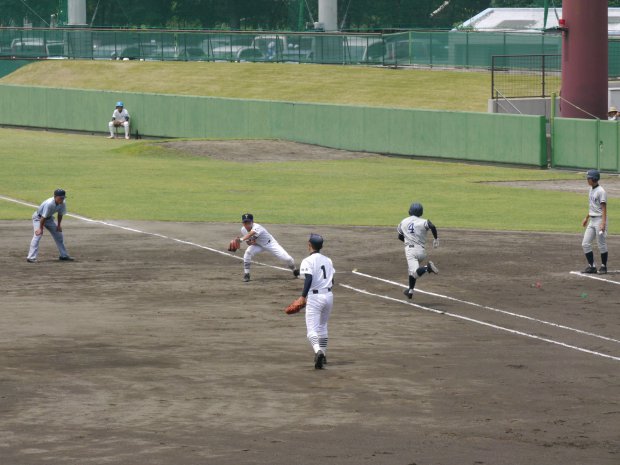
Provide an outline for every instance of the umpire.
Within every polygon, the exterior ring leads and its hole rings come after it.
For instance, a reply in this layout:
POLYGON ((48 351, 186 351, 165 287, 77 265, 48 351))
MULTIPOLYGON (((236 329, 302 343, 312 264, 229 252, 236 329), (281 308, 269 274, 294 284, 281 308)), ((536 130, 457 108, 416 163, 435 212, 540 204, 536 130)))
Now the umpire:
POLYGON ((55 190, 52 197, 44 201, 34 213, 32 217, 34 232, 26 262, 32 263, 36 263, 39 249, 39 244, 42 237, 44 228, 48 230, 52 236, 60 253, 59 260, 64 261, 74 261, 68 254, 65 247, 61 224, 63 216, 66 215, 66 204, 64 203, 66 196, 65 190, 59 188, 55 190), (57 225, 54 221, 53 214, 57 214, 57 225))

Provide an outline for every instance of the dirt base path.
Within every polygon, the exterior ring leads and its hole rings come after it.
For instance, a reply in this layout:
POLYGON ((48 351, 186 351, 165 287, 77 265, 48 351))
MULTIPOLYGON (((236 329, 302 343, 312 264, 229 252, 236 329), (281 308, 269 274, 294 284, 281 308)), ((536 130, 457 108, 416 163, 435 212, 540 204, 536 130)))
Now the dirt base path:
MULTIPOLYGON (((140 464, 159 465, 322 464, 345 465, 475 464, 616 465, 620 462, 620 311, 620 274, 608 274, 603 282, 568 273, 584 267, 579 235, 441 231, 441 247, 430 252, 441 274, 421 277, 417 292, 412 305, 402 294, 406 271, 403 249, 392 228, 349 228, 266 225, 298 262, 305 254, 307 233, 317 230, 327 238, 325 250, 336 266, 335 310, 331 319, 327 369, 314 370, 303 315, 286 316, 281 309, 301 292, 302 281, 272 266, 254 266, 250 283, 243 283, 239 251, 234 257, 196 246, 223 250, 240 225, 125 222, 129 226, 168 237, 157 237, 69 218, 64 222, 67 245, 77 262, 59 262, 51 237, 43 237, 39 264, 25 263, 31 232, 29 221, 0 222, 1 257, 0 396, 0 456, 5 464, 140 464), (398 285, 357 274, 351 270, 394 282, 398 285)), ((610 250, 620 251, 620 237, 610 237, 610 250)), ((269 265, 281 265, 265 254, 259 258, 269 265)), ((612 254, 610 269, 620 269, 612 254)))

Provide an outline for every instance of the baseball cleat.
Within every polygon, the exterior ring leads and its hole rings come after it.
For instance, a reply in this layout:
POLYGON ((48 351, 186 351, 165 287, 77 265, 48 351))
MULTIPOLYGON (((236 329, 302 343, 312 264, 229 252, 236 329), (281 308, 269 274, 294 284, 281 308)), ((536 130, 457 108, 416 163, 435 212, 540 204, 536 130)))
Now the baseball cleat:
POLYGON ((28 258, 25 260, 29 263, 35 263, 38 261, 34 258, 28 258))
POLYGON ((325 362, 325 356, 321 349, 315 355, 315 369, 323 369, 323 366, 325 362))
POLYGON ((61 261, 74 261, 74 258, 73 258, 69 256, 60 256, 59 259, 61 261))
POLYGON ((427 270, 428 272, 438 274, 439 272, 439 271, 436 265, 431 261, 429 261, 427 265, 427 270))
POLYGON ((131 138, 129 136, 125 136, 125 139, 128 140, 131 138))
POLYGON ((115 139, 115 136, 113 135, 111 135, 106 138, 110 139, 115 139))
POLYGON ((250 280, 250 275, 249 273, 245 273, 243 278, 243 282, 249 282, 250 280))
POLYGON ((588 266, 583 272, 583 273, 590 274, 596 274, 597 272, 597 271, 596 267, 592 266, 588 266))
POLYGON ((413 290, 409 289, 405 289, 403 292, 403 293, 407 298, 412 299, 413 294, 413 290))
POLYGON ((607 274, 607 269, 606 265, 601 265, 601 266, 598 271, 599 274, 607 274))

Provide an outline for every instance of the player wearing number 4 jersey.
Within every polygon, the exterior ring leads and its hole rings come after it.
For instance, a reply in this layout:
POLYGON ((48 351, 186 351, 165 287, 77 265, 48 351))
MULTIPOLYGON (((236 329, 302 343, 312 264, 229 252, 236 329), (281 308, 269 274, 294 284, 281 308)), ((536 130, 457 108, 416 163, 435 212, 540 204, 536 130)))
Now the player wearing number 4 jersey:
POLYGON ((428 261, 427 266, 420 266, 420 262, 427 258, 426 247, 426 241, 428 230, 432 232, 434 238, 433 243, 433 247, 438 247, 439 245, 437 230, 431 221, 422 218, 423 212, 423 206, 418 202, 411 204, 409 211, 409 216, 401 221, 397 228, 398 236, 399 240, 403 241, 405 245, 405 253, 408 263, 409 287, 404 290, 404 294, 410 299, 412 298, 417 279, 426 273, 433 273, 437 274, 439 270, 432 261, 428 261))
POLYGON ((309 236, 308 250, 312 253, 301 262, 300 273, 305 276, 304 286, 301 297, 306 298, 306 309, 305 313, 307 332, 307 337, 314 351, 314 357, 315 369, 322 369, 327 360, 326 356, 328 340, 328 321, 332 312, 333 302, 332 290, 334 283, 334 270, 331 259, 320 253, 323 246, 323 237, 314 233, 309 236))

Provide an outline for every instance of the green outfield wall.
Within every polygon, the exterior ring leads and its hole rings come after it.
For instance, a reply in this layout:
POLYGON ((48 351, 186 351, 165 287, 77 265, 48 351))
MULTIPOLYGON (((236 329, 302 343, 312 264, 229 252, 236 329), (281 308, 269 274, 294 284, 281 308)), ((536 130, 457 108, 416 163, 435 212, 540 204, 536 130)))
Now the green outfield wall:
POLYGON ((541 116, 509 115, 318 104, 113 92, 5 85, 0 85, 0 100, 3 104, 0 114, 0 124, 105 133, 116 101, 122 99, 131 115, 132 134, 174 138, 239 138, 282 139, 342 149, 414 156, 527 165, 543 167, 547 165, 545 119, 541 116))
POLYGON ((577 168, 584 169, 595 168, 610 172, 620 172, 620 126, 619 122, 609 121, 591 120, 564 118, 554 118, 553 139, 552 166, 560 168, 577 168))
POLYGON ((1 78, 15 71, 21 67, 26 65, 32 63, 32 60, 22 60, 4 59, 0 59, 0 78, 1 78))

